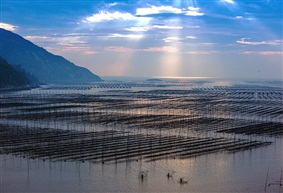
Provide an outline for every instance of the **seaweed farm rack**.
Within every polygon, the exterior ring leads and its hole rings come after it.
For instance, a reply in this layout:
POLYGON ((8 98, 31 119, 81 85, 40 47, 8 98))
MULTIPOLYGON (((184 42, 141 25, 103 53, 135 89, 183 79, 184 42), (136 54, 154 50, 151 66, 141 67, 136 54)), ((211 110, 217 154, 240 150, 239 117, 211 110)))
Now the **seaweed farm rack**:
POLYGON ((130 161, 153 161, 161 159, 182 159, 210 153, 220 152, 233 153, 249 149, 258 148, 269 145, 278 138, 283 136, 283 91, 281 87, 251 85, 221 86, 204 87, 205 82, 179 82, 177 83, 124 83, 118 84, 104 83, 85 85, 78 85, 46 86, 28 91, 6 92, 0 95, 1 114, 0 121, 0 154, 10 154, 31 159, 39 159, 55 161, 72 161, 108 163, 130 161))

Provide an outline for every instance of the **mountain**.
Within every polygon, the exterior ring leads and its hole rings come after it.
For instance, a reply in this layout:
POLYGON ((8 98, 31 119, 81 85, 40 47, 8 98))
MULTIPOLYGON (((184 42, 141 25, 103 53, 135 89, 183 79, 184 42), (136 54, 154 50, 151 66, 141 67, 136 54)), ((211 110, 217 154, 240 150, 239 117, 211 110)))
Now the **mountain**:
POLYGON ((37 86, 38 82, 36 79, 22 70, 15 67, 11 65, 5 60, 1 57, 0 58, 0 89, 3 89, 28 88, 32 87, 37 86))
POLYGON ((77 66, 73 63, 60 56, 55 55, 38 46, 18 35, 12 32, 0 28, 0 55, 9 63, 15 65, 19 65, 22 69, 36 77, 41 83, 45 83, 49 84, 52 83, 56 84, 65 83, 84 83, 97 81, 101 81, 100 77, 94 74, 87 69, 82 67, 77 66))

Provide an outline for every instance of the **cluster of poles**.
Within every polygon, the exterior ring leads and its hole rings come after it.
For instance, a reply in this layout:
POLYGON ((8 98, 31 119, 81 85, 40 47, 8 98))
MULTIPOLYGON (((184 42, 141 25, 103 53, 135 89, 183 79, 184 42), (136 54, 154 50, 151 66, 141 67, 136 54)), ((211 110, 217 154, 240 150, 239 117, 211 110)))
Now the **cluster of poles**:
POLYGON ((0 145, 1 153, 27 157, 33 159, 39 158, 44 160, 65 161, 115 162, 132 161, 153 161, 161 159, 184 159, 189 157, 221 151, 234 152, 264 146, 271 144, 270 139, 283 136, 283 129, 282 90, 262 88, 247 89, 243 87, 229 87, 199 88, 180 90, 159 87, 155 90, 149 89, 142 90, 120 89, 103 89, 98 89, 91 86, 65 86, 53 88, 37 89, 31 91, 1 94, 0 145))

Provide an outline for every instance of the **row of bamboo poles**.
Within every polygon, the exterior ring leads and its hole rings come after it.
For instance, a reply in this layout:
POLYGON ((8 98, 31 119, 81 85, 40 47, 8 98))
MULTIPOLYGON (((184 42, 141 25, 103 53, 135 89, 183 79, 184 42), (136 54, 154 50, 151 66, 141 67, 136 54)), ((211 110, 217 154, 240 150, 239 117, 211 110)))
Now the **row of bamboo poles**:
POLYGON ((0 147, 1 153, 5 153, 24 156, 34 159, 38 158, 46 160, 63 161, 74 160, 78 161, 105 162, 135 160, 142 160, 149 161, 168 158, 185 158, 214 152, 225 151, 231 152, 263 146, 270 144, 270 139, 282 136, 283 130, 282 89, 249 89, 238 87, 195 88, 186 90, 167 89, 168 85, 162 86, 155 90, 129 90, 128 87, 133 87, 138 85, 119 85, 125 89, 108 89, 120 87, 116 84, 106 86, 102 84, 98 87, 88 86, 56 86, 56 89, 50 87, 23 92, 9 93, 0 94, 1 111, 0 124, 0 147))

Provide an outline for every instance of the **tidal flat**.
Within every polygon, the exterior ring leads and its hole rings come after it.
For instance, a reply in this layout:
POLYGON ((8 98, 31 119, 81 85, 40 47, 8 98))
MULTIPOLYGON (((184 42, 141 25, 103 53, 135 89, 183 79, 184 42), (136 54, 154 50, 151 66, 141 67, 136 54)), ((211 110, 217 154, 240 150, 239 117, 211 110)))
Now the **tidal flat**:
POLYGON ((283 163, 282 159, 283 135, 283 96, 282 81, 234 81, 206 79, 158 79, 134 81, 107 81, 98 83, 70 85, 45 85, 35 89, 24 91, 2 92, 0 96, 1 112, 0 126, 1 174, 1 192, 282 192, 282 173, 283 163), (188 183, 180 183, 180 178, 184 179, 188 183))

